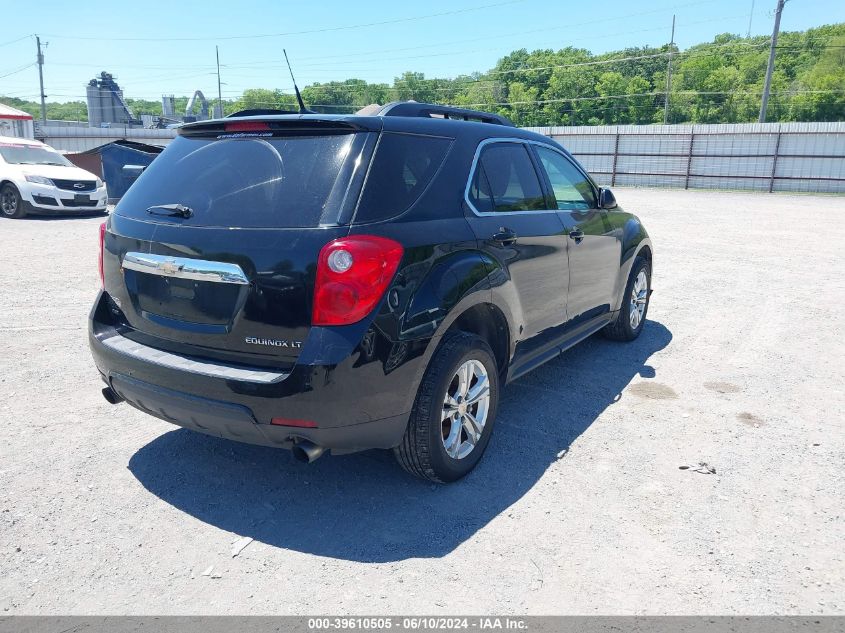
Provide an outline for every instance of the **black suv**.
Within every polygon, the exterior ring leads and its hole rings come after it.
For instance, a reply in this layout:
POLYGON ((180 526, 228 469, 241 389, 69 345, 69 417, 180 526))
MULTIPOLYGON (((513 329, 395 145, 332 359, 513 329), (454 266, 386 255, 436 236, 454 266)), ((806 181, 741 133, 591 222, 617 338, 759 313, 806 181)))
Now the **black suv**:
POLYGON ((131 187, 101 230, 101 290, 90 316, 90 345, 110 403, 123 402, 174 424, 229 439, 292 449, 296 458, 311 462, 328 449, 337 454, 373 448, 393 449, 401 465, 411 473, 436 481, 454 481, 469 472, 481 458, 493 430, 501 387, 599 330, 616 340, 632 340, 641 333, 649 301, 652 254, 650 239, 637 217, 619 210, 609 189, 599 188, 567 151, 547 137, 514 127, 506 118, 487 113, 411 102, 389 104, 372 116, 300 114, 245 116, 188 124, 131 187))

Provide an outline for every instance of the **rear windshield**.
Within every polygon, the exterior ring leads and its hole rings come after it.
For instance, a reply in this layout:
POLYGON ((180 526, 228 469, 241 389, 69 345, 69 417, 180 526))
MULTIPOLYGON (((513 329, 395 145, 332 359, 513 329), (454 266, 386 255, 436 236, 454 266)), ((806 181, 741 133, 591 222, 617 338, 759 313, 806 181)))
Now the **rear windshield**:
POLYGON ((366 134, 349 133, 329 135, 221 139, 178 136, 149 166, 121 200, 116 209, 118 215, 163 222, 177 222, 192 226, 228 226, 250 228, 283 227, 309 227, 336 223, 347 192, 355 162, 366 134), (185 219, 171 213, 174 204, 191 209, 191 218, 185 219))

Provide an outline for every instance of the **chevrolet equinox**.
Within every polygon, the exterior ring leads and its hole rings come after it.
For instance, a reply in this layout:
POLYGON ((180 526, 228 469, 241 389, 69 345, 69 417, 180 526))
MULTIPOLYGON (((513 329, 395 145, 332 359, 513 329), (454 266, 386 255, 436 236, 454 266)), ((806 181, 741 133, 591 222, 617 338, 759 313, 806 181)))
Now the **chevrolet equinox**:
POLYGON ((123 402, 176 425, 232 440, 291 449, 298 459, 311 462, 327 450, 339 454, 374 448, 392 449, 401 465, 412 474, 442 483, 457 480, 478 464, 491 437, 502 387, 598 331, 619 342, 637 338, 644 325, 651 289, 652 243, 638 218, 619 209, 610 190, 598 187, 576 160, 553 139, 515 127, 500 115, 413 102, 396 102, 370 115, 254 114, 184 125, 164 152, 141 174, 100 229, 101 289, 90 315, 90 345, 110 403, 123 402))

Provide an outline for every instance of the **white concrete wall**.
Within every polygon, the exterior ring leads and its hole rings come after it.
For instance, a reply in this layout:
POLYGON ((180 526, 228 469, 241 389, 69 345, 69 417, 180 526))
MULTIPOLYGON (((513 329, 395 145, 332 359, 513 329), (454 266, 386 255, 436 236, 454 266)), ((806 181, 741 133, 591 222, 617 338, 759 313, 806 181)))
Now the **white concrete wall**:
POLYGON ((167 145, 176 135, 176 129, 148 129, 121 127, 99 128, 59 126, 49 124, 45 126, 39 125, 37 130, 38 138, 59 151, 80 152, 95 148, 113 141, 123 139, 161 146, 167 145))

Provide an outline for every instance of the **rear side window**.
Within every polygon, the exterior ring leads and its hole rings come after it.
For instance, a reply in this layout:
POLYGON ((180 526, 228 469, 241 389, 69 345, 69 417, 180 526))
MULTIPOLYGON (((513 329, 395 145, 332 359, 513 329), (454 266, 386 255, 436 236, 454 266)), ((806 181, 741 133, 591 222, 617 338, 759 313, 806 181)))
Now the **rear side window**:
POLYGON ((482 148, 470 186, 470 200, 477 211, 482 213, 542 210, 547 206, 539 179, 527 149, 522 143, 493 143, 482 148))
POLYGON ((349 134, 227 139, 178 137, 153 162, 122 198, 115 212, 120 215, 163 222, 177 221, 155 206, 179 204, 189 207, 194 214, 189 220, 178 220, 190 226, 226 226, 251 228, 308 227, 336 223, 339 212, 337 200, 342 200, 349 184, 349 169, 343 169, 346 162, 354 162, 357 146, 366 134, 349 134))
POLYGON ((379 141, 355 217, 355 223, 366 223, 391 218, 404 212, 416 202, 431 182, 443 161, 451 145, 452 139, 388 132, 383 132, 379 141))

